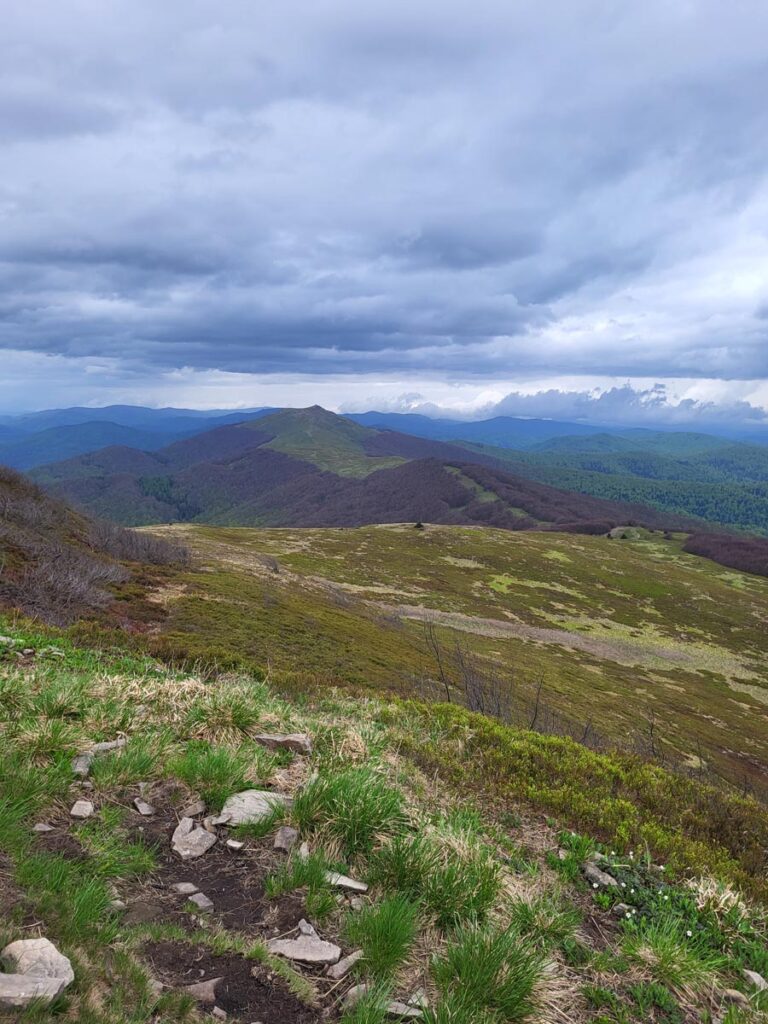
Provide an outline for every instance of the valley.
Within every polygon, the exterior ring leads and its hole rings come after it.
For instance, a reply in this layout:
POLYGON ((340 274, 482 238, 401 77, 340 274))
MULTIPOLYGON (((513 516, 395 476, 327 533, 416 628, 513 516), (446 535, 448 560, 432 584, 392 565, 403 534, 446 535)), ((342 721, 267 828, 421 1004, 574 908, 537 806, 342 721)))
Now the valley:
POLYGON ((627 539, 428 525, 398 524, 350 529, 253 529, 184 525, 152 528, 154 534, 185 543, 193 553, 193 568, 155 597, 168 613, 157 642, 190 658, 238 659, 264 666, 293 687, 341 685, 366 692, 383 691, 467 703, 468 680, 472 698, 517 725, 530 725, 535 712, 539 726, 596 744, 615 745, 725 776, 732 784, 768 789, 768 667, 765 656, 765 632, 768 621, 768 579, 730 570, 682 551, 683 537, 640 530, 626 531, 627 539))

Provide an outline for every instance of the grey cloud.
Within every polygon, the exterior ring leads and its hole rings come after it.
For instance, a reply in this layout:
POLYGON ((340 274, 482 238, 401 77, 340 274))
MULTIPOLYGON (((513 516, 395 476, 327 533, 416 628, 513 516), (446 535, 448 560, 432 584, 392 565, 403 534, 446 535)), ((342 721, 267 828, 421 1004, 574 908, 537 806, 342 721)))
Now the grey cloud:
POLYGON ((120 358, 127 373, 180 366, 258 373, 299 371, 325 374, 427 370, 470 378, 553 372, 607 375, 756 377, 768 374, 764 306, 768 241, 756 228, 768 194, 768 73, 763 54, 768 8, 754 0, 727 10, 712 0, 673 9, 662 0, 609 9, 600 0, 556 1, 545 9, 494 0, 357 5, 335 0, 288 0, 283 4, 119 0, 94 16, 86 0, 63 5, 43 0, 8 12, 0 45, 0 144, 4 150, 0 189, 0 346, 28 351, 120 358))

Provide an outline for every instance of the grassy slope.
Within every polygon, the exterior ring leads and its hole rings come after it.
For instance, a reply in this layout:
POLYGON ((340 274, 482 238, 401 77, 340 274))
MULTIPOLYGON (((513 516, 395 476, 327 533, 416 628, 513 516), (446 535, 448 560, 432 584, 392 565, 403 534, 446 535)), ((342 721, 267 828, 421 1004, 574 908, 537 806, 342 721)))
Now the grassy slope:
POLYGON ((478 658, 481 670, 498 678, 512 699, 511 717, 527 722, 539 679, 543 682, 542 704, 574 724, 627 746, 650 740, 650 719, 655 720, 655 737, 668 756, 693 766, 710 765, 740 785, 745 777, 763 789, 768 762, 768 671, 766 667, 765 623, 768 618, 768 581, 681 553, 679 541, 646 534, 636 541, 530 532, 523 533, 456 527, 391 527, 338 530, 263 530, 180 527, 170 530, 192 545, 204 570, 187 573, 184 591, 169 595, 164 643, 193 657, 215 655, 223 665, 241 657, 298 678, 410 693, 424 692, 439 673, 425 642, 423 618, 433 618, 439 639, 449 654, 457 640, 478 658))
POLYGON ((764 809, 626 758, 594 754, 572 742, 509 729, 451 707, 353 699, 332 693, 291 705, 254 677, 204 679, 167 671, 147 659, 81 650, 55 632, 0 619, 0 632, 39 655, 19 660, 11 651, 0 660, 0 908, 3 912, 3 942, 44 933, 74 961, 76 981, 57 1006, 7 1018, 29 1022, 77 1021, 81 1024, 162 1024, 209 1019, 177 986, 198 978, 197 971, 153 993, 147 967, 158 944, 172 945, 181 973, 211 954, 226 974, 244 961, 270 993, 291 991, 305 1009, 302 1020, 343 1019, 344 1024, 383 1024, 380 1007, 341 1014, 336 999, 356 980, 376 981, 401 999, 423 986, 431 1003, 424 1024, 501 1024, 505 1021, 681 1024, 726 1013, 729 1024, 763 1020, 764 997, 753 997, 750 1014, 728 1010, 722 992, 735 986, 752 995, 741 973, 745 966, 768 975, 766 914, 759 904, 741 903, 733 883, 763 893, 768 816, 764 809), (295 970, 266 953, 264 941, 275 933, 260 920, 226 917, 219 889, 212 916, 195 915, 168 892, 170 881, 186 875, 201 876, 203 889, 234 858, 220 843, 200 861, 183 868, 168 858, 168 839, 177 819, 173 807, 198 794, 215 813, 229 794, 250 785, 271 785, 297 795, 291 819, 311 845, 313 860, 278 866, 269 833, 246 830, 239 862, 266 885, 267 906, 286 914, 284 933, 305 915, 346 951, 360 944, 366 957, 340 989, 313 970, 295 970), (251 741, 254 731, 307 730, 316 742, 311 761, 269 754, 251 741), (325 865, 344 869, 372 883, 364 911, 353 911, 321 879, 325 865), (128 739, 124 750, 97 758, 87 793, 71 774, 73 752, 121 732, 128 739), (607 868, 625 884, 614 893, 594 891, 581 880, 580 864, 602 839, 607 868), (97 815, 85 824, 72 823, 67 808, 81 794, 94 801, 97 815), (131 805, 139 791, 158 806, 154 818, 140 819, 131 805), (491 969, 490 944, 499 944, 515 985, 505 985, 503 968, 491 969), (34 835, 30 826, 41 819, 53 823, 53 833, 34 835), (609 909, 621 899, 633 910, 620 920, 609 909), (155 906, 151 924, 135 912, 149 901, 155 906), (557 833, 558 825, 581 828, 587 834, 557 833), (556 813, 559 821, 542 822, 541 811, 556 813), (128 908, 110 906, 116 894, 128 908))

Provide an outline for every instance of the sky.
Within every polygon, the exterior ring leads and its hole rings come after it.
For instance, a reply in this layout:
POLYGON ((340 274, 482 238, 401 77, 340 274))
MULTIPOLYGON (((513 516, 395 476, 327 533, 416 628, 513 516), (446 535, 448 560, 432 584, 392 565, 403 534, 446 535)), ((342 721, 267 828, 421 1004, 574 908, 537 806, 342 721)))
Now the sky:
POLYGON ((768 7, 763 0, 546 0, 386 0, 282 0, 281 4, 235 0, 28 0, 4 11, 0 60, 0 412, 118 402, 210 408, 321 404, 346 411, 382 408, 474 417, 499 413, 661 424, 768 423, 768 7))

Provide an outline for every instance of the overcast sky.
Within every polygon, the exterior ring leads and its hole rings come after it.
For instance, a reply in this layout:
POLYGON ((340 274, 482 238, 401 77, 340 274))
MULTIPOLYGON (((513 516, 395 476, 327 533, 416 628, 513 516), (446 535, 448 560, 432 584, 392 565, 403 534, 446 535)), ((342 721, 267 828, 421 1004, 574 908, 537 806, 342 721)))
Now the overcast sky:
POLYGON ((322 403, 333 408, 444 408, 469 414, 498 410, 550 414, 757 419, 768 415, 768 10, 765 0, 520 0, 280 0, 30 0, 6 6, 0 37, 0 276, 0 411, 121 401, 213 407, 322 403))

